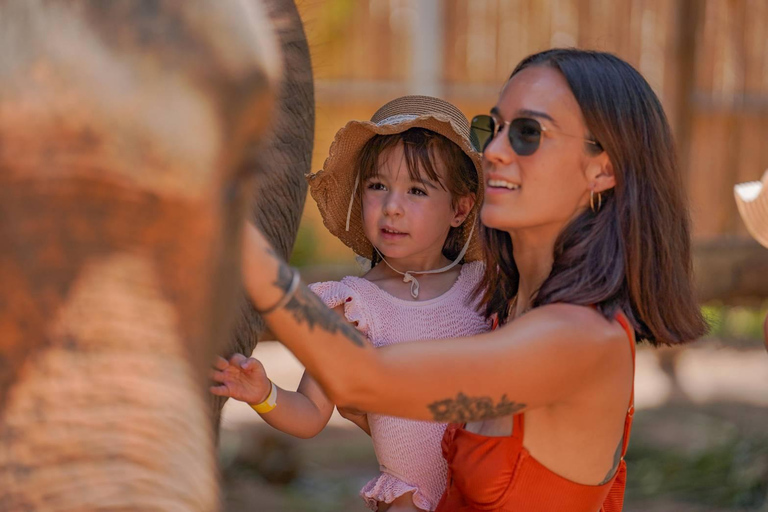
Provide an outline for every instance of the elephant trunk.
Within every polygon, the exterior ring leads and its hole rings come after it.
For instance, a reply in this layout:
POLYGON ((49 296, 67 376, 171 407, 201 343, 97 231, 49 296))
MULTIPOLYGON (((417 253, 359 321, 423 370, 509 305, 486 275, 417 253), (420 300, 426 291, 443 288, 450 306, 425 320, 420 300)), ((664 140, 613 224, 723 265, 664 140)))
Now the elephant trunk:
MULTIPOLYGON (((310 49, 297 7, 291 0, 263 0, 265 10, 274 29, 282 60, 282 78, 277 88, 275 111, 268 138, 260 149, 260 158, 254 162, 254 169, 259 177, 252 190, 252 206, 250 217, 260 228, 281 257, 289 259, 296 238, 307 192, 306 174, 310 172, 314 140, 315 116, 315 102, 310 49)), ((251 354, 266 325, 242 292, 239 311, 233 332, 222 355, 229 356, 235 352, 251 354)), ((216 426, 224 399, 213 398, 212 410, 216 426)))

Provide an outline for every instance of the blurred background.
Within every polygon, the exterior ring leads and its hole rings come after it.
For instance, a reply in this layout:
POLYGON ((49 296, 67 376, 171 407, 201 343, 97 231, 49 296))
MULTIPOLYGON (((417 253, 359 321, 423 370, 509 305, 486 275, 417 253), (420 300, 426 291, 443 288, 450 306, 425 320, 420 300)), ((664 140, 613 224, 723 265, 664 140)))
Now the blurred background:
MULTIPOLYGON (((663 103, 674 132, 690 201, 694 236, 694 264, 702 307, 711 325, 711 335, 687 347, 657 350, 641 346, 636 377, 637 412, 628 459, 627 511, 768 511, 768 356, 761 342, 761 325, 768 309, 768 251, 748 238, 733 201, 733 184, 758 179, 768 166, 768 0, 298 0, 312 52, 316 84, 317 118, 313 170, 320 171, 335 133, 351 119, 367 119, 384 103, 403 94, 437 95, 457 105, 468 117, 489 111, 510 72, 525 55, 549 48, 574 46, 613 52, 634 65, 647 79, 663 103)), ((378 471, 369 437, 336 415, 324 432, 311 440, 294 439, 272 430, 249 407, 229 402, 224 411, 221 452, 227 510, 366 510, 356 492, 378 471)), ((305 281, 329 280, 360 272, 352 253, 325 230, 314 202, 309 197, 291 263, 300 267, 305 281)), ((303 368, 278 343, 264 342, 254 352, 278 386, 295 390, 303 368)))

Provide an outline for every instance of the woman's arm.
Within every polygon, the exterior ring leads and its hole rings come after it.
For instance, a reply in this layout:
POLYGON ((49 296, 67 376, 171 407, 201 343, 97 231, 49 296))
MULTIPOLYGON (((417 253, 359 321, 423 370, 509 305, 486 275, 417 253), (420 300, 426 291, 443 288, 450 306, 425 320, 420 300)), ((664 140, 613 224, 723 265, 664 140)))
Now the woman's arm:
MULTIPOLYGON (((409 418, 444 422, 480 420, 567 401, 601 379, 616 379, 616 374, 632 376, 628 345, 621 327, 608 321, 590 308, 560 304, 537 308, 506 326, 490 333, 459 339, 411 342, 373 350, 358 331, 338 319, 311 291, 301 285, 287 305, 265 316, 271 329, 317 379, 330 398, 338 405, 409 418)), ((279 302, 290 287, 292 272, 274 253, 255 228, 247 226, 243 257, 245 285, 257 308, 263 310, 279 302)))

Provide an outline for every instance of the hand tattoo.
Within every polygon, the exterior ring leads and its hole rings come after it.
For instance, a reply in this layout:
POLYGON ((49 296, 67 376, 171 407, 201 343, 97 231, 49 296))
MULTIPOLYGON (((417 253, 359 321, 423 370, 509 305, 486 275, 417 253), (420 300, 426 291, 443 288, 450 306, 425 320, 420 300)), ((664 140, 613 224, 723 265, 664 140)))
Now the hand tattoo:
POLYGON ((500 402, 495 405, 490 397, 469 397, 460 392, 455 399, 447 399, 434 402, 427 406, 432 413, 434 420, 438 422, 465 422, 476 421, 514 414, 525 408, 526 404, 508 401, 506 394, 503 395, 500 402))

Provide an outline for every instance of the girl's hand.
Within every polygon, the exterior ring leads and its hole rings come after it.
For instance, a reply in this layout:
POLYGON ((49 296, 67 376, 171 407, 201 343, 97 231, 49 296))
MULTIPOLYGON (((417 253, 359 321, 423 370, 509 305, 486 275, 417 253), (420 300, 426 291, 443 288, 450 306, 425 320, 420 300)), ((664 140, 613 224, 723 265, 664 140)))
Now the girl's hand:
POLYGON ((220 385, 210 386, 210 392, 215 395, 229 397, 251 404, 258 404, 266 400, 271 390, 271 383, 268 378, 261 362, 254 358, 246 358, 243 354, 236 353, 228 361, 222 357, 218 357, 214 365, 216 369, 212 375, 212 379, 220 385))
POLYGON ((344 407, 336 407, 342 417, 350 421, 359 427, 370 436, 370 429, 366 413, 354 408, 344 407))

